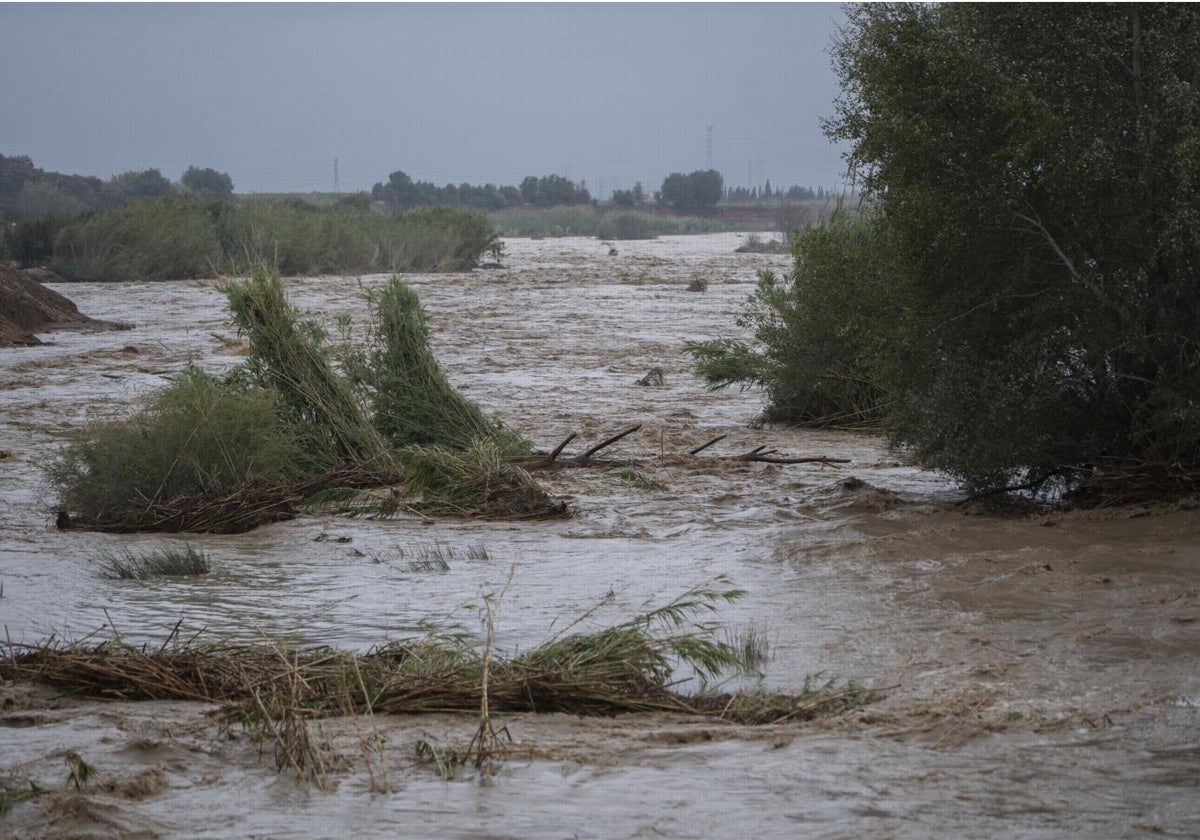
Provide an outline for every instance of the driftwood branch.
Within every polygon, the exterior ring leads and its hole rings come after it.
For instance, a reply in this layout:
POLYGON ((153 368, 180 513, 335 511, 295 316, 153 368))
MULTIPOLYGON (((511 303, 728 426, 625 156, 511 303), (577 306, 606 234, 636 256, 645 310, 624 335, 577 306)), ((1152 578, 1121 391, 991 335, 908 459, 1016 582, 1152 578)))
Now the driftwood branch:
POLYGON ((637 424, 605 440, 578 456, 578 460, 585 462, 598 452, 614 444, 630 434, 641 429, 641 424, 637 424))
POLYGON ((553 463, 570 442, 577 437, 577 432, 572 432, 549 454, 549 461, 553 463))
MULTIPOLYGON (((643 466, 644 462, 634 459, 599 459, 593 456, 642 428, 639 423, 604 440, 580 454, 572 457, 561 457, 563 451, 568 444, 578 436, 572 432, 548 455, 541 455, 518 459, 521 466, 528 470, 568 468, 573 467, 612 468, 634 466, 643 466)), ((850 463, 851 459, 824 456, 808 457, 794 457, 778 456, 778 450, 761 445, 741 454, 730 456, 720 456, 714 460, 778 464, 784 465, 809 463, 832 464, 850 463)), ((722 434, 687 452, 688 457, 695 457, 727 437, 727 434, 722 434)))
POLYGON ((642 425, 638 424, 604 440, 580 454, 569 458, 561 458, 562 451, 578 435, 573 432, 566 438, 547 456, 535 456, 531 458, 517 459, 521 466, 527 470, 550 469, 569 467, 614 467, 636 465, 636 461, 630 459, 622 460, 602 460, 594 458, 593 456, 640 429, 642 425))
POLYGON ((729 435, 723 434, 712 439, 700 446, 693 449, 688 452, 689 455, 694 456, 718 442, 724 439, 729 435))
POLYGON ((757 453, 748 453, 738 456, 731 456, 729 460, 743 461, 760 463, 783 464, 821 463, 828 464, 850 463, 852 459, 842 458, 833 458, 824 456, 795 458, 785 457, 771 457, 775 450, 768 450, 767 452, 757 453))

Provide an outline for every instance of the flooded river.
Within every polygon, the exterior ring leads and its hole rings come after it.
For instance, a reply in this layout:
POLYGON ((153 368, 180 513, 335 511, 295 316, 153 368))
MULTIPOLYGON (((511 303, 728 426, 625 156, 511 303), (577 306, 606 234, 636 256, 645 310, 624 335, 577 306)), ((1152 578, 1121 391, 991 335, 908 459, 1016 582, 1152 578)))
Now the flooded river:
MULTIPOLYGON (((56 531, 40 465, 87 417, 125 409, 189 361, 216 372, 239 362, 241 348, 220 294, 210 282, 57 286, 92 317, 135 322, 133 332, 56 333, 48 346, 0 350, 0 623, 12 644, 117 631, 128 641, 160 643, 174 627, 212 639, 276 639, 360 649, 412 635, 428 620, 479 631, 477 603, 512 577, 497 627, 497 644, 508 651, 531 646, 605 599, 584 629, 606 626, 723 574, 748 594, 719 613, 732 632, 765 634, 771 645, 766 684, 794 688, 815 672, 853 678, 884 691, 884 700, 836 720, 752 728, 656 715, 608 719, 510 714, 502 719, 520 750, 485 784, 469 769, 448 782, 413 758, 417 740, 465 747, 477 722, 449 716, 324 720, 319 733, 346 760, 328 793, 297 783, 243 734, 221 732, 198 703, 86 703, 27 686, 0 686, 0 781, 20 776, 53 790, 0 816, 0 836, 27 837, 824 837, 1196 837, 1200 822, 1200 513, 1192 506, 1008 518, 967 514, 946 478, 908 466, 870 435, 748 427, 762 403, 757 392, 707 392, 680 351, 685 340, 742 335, 735 322, 760 268, 787 269, 788 257, 733 253, 742 235, 720 234, 608 245, 592 239, 508 240, 503 269, 408 277, 429 315, 435 354, 458 389, 547 450, 577 431, 568 455, 635 423, 643 426, 611 453, 641 460, 644 480, 594 471, 569 471, 544 481, 580 511, 571 520, 539 523, 376 521, 312 515, 238 536, 104 535, 56 531), (110 582, 97 574, 104 556, 186 543, 209 553, 214 571, 201 578, 110 582), (851 463, 776 466, 719 460, 764 444, 797 457, 849 458, 851 463), (358 751, 365 731, 383 741, 388 793, 358 751), (93 782, 79 792, 66 784, 68 750, 97 768, 93 782), (722 433, 729 436, 697 459, 673 458, 722 433), (661 388, 637 383, 655 367, 663 373, 661 388)), ((379 285, 384 276, 289 280, 292 302, 325 318, 363 315, 359 285, 379 285)))

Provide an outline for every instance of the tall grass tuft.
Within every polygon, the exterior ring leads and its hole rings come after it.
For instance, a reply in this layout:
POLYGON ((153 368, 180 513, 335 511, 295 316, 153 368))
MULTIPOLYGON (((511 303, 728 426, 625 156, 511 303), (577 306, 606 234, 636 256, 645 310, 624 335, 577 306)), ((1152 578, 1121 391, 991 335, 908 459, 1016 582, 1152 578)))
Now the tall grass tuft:
POLYGON ((486 418, 478 406, 465 398, 448 383, 429 346, 428 327, 417 296, 397 275, 382 288, 368 297, 372 318, 370 357, 356 366, 355 374, 369 385, 373 424, 393 448, 415 445, 439 445, 461 450, 467 448, 475 438, 494 439, 505 454, 521 454, 529 451, 529 444, 497 422, 486 418))
POLYGON ((248 369, 260 384, 276 392, 291 421, 304 432, 313 451, 339 462, 368 466, 387 467, 392 461, 382 436, 371 424, 347 380, 334 372, 320 329, 313 323, 301 320, 285 298, 280 274, 261 267, 248 281, 229 283, 223 287, 238 327, 249 339, 248 369))
POLYGON ((190 546, 185 546, 180 549, 168 549, 142 554, 126 552, 105 557, 100 568, 101 577, 114 580, 145 580, 158 577, 197 576, 209 573, 211 567, 208 556, 204 553, 190 546))

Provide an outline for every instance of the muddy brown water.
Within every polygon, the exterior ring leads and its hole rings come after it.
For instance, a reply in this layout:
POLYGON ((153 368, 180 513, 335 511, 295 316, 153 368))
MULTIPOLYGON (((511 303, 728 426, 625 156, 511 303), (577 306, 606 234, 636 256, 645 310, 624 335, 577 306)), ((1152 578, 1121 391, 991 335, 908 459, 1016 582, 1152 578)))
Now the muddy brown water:
MULTIPOLYGON (((112 624, 129 641, 155 643, 173 629, 247 641, 276 638, 362 649, 413 634, 428 620, 480 630, 474 603, 514 574, 499 617, 498 645, 509 650, 533 645, 604 598, 609 602, 585 626, 598 628, 723 574, 748 594, 718 616, 735 632, 757 631, 771 642, 766 684, 785 689, 822 670, 884 689, 885 700, 844 717, 807 724, 750 728, 665 716, 503 716, 516 750, 487 784, 468 768, 448 782, 413 758, 417 741, 465 747, 476 723, 452 716, 329 720, 317 728, 336 758, 328 793, 297 783, 240 731, 222 732, 198 703, 88 703, 26 686, 0 686, 0 778, 28 778, 52 790, 0 817, 0 837, 548 837, 1196 837, 1200 828, 1200 513, 1186 506, 1009 518, 964 514, 951 481, 909 466, 870 435, 746 427, 762 404, 757 392, 706 392, 679 350, 684 340, 743 334, 734 322, 760 268, 786 269, 787 257, 733 253, 740 235, 721 234, 609 245, 593 239, 508 240, 505 269, 409 278, 429 314, 435 353, 458 388, 547 449, 575 430, 578 447, 640 422, 616 454, 643 459, 648 486, 606 472, 559 475, 546 482, 581 511, 572 521, 521 524, 307 517, 233 537, 117 536, 55 531, 39 466, 88 416, 123 410, 189 361, 217 371, 238 363, 240 347, 218 291, 205 283, 58 286, 92 317, 137 322, 132 333, 56 333, 48 346, 2 351, 0 371, 0 622, 12 643, 82 637, 112 624), (209 553, 214 569, 203 579, 103 581, 96 572, 104 554, 187 542, 209 553), (776 466, 670 458, 719 434, 730 435, 705 455, 731 455, 764 443, 793 455, 850 458, 849 464, 776 466), (66 784, 68 750, 97 768, 81 792, 66 784), (360 746, 380 738, 384 752, 367 763, 360 746), (664 374, 661 388, 636 384, 653 367, 664 374), (695 278, 708 281, 706 293, 686 290, 695 278), (443 557, 444 571, 419 560, 443 557)), ((383 277, 290 280, 293 301, 329 320, 342 313, 361 319, 359 288, 383 277)))

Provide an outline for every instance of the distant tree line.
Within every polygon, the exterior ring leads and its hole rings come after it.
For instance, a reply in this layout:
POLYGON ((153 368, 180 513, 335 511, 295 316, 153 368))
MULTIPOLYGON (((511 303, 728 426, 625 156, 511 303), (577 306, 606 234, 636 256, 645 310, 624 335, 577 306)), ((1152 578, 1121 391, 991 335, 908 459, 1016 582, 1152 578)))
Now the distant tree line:
POLYGON ((0 217, 7 221, 36 221, 54 217, 64 217, 116 206, 131 198, 151 198, 174 192, 229 199, 233 197, 233 182, 229 175, 209 168, 189 167, 178 184, 174 184, 154 168, 117 174, 106 181, 96 177, 49 172, 36 167, 29 156, 0 156, 0 217))
MULTIPOLYGON (((410 209, 427 206, 459 206, 485 210, 497 210, 524 205, 543 208, 595 204, 584 182, 577 183, 556 174, 540 177, 528 176, 517 186, 498 187, 490 183, 480 186, 468 184, 438 186, 431 182, 414 180, 403 171, 392 172, 386 183, 375 183, 370 197, 390 208, 410 209)), ((727 188, 719 171, 709 169, 684 173, 672 173, 664 180, 660 189, 651 196, 639 181, 632 189, 613 191, 611 198, 612 205, 623 208, 637 208, 653 204, 686 213, 710 214, 719 202, 742 203, 805 201, 834 197, 822 189, 817 190, 796 186, 786 189, 772 189, 769 179, 763 188, 727 188)))
POLYGON ((724 200, 730 203, 747 203, 797 201, 830 200, 836 199, 836 194, 823 188, 813 189, 794 185, 786 189, 773 189, 768 178, 761 190, 757 187, 726 187, 724 200))
POLYGON ((456 206, 487 210, 497 210, 525 204, 541 207, 588 204, 593 201, 584 183, 577 184, 564 177, 554 174, 542 177, 528 176, 517 186, 498 187, 490 183, 480 186, 465 183, 458 185, 450 184, 440 187, 430 182, 415 181, 402 170, 391 173, 387 183, 375 183, 371 193, 372 200, 383 202, 387 207, 408 209, 431 206, 456 206))

